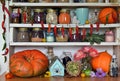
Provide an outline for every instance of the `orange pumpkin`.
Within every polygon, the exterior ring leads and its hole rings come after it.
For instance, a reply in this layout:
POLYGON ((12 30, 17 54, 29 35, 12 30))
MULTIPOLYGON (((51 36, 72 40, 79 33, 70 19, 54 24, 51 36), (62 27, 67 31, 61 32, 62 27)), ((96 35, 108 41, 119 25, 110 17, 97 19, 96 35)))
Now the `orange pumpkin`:
POLYGON ((105 24, 110 23, 115 23, 117 20, 117 13, 115 9, 111 8, 105 8, 101 10, 98 16, 100 22, 105 24))
POLYGON ((22 77, 30 77, 39 75, 43 73, 47 70, 49 63, 48 59, 41 51, 35 50, 26 50, 18 52, 17 52, 10 57, 10 69, 11 73, 12 73, 17 76, 22 77))
POLYGON ((105 51, 106 52, 101 52, 100 51, 99 56, 92 58, 91 63, 92 66, 94 70, 99 69, 97 68, 102 68, 103 71, 108 73, 110 68, 110 64, 112 56, 107 52, 105 51))

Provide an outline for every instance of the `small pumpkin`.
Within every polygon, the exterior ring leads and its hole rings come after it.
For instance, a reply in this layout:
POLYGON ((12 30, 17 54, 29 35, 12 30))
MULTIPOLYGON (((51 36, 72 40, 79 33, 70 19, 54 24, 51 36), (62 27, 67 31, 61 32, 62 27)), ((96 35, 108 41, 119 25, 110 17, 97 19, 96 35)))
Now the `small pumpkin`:
POLYGON ((22 77, 30 77, 39 75, 43 73, 47 70, 49 63, 48 59, 41 51, 37 50, 33 49, 35 50, 26 50, 17 52, 13 54, 12 55, 10 58, 10 69, 11 73, 17 76, 22 77))
POLYGON ((115 9, 113 8, 105 8, 101 10, 98 16, 100 22, 104 24, 106 24, 109 23, 107 24, 114 23, 117 21, 117 13, 115 9))
POLYGON ((101 68, 103 71, 108 73, 110 68, 110 64, 112 56, 106 51, 102 52, 101 53, 100 51, 99 56, 92 58, 91 63, 92 66, 94 70, 98 70, 96 69, 101 68))

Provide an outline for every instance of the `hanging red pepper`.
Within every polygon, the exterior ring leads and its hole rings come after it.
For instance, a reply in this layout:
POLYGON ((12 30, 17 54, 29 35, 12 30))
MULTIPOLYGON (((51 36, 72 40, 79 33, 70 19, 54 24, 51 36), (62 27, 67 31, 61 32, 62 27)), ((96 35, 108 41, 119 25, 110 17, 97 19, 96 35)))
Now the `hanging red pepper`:
POLYGON ((51 31, 51 24, 49 22, 48 27, 48 31, 46 32, 50 33, 51 31))
POLYGON ((64 27, 63 28, 62 26, 61 31, 64 38, 64 27))
POLYGON ((72 39, 72 28, 69 28, 69 35, 71 41, 72 39))
POLYGON ((23 22, 26 23, 27 21, 27 12, 23 12, 23 22))
POLYGON ((44 22, 42 20, 40 23, 43 30, 44 30, 44 22))
POLYGON ((8 47, 7 49, 6 47, 5 52, 5 53, 1 55, 7 55, 9 51, 8 47))
POLYGON ((6 17, 5 13, 4 15, 3 13, 3 19, 5 22, 6 17))
POLYGON ((93 24, 90 24, 90 35, 94 34, 93 33, 93 24))
POLYGON ((96 22, 96 31, 98 32, 100 28, 100 23, 98 22, 96 22))
POLYGON ((79 28, 80 27, 76 26, 76 37, 79 37, 79 28))
POLYGON ((5 8, 5 4, 2 4, 2 10, 4 13, 5 8))
POLYGON ((55 24, 54 29, 54 35, 57 36, 57 26, 55 24))
POLYGON ((82 40, 85 40, 86 36, 86 29, 84 27, 82 30, 82 40))
POLYGON ((4 27, 5 21, 2 21, 2 25, 3 33, 5 33, 6 32, 6 28, 4 27))

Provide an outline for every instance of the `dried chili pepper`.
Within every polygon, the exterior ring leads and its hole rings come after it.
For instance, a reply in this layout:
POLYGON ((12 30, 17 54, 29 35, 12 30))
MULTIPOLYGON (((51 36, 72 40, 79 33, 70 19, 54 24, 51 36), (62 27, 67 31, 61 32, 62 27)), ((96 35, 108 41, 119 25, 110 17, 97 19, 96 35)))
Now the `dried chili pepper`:
POLYGON ((56 37, 57 35, 57 26, 55 24, 54 29, 54 33, 56 37))
POLYGON ((64 38, 64 27, 63 28, 62 26, 61 31, 64 38))
POLYGON ((27 21, 27 13, 25 11, 23 14, 23 22, 26 23, 27 21))
POLYGON ((90 24, 90 35, 92 35, 93 31, 93 24, 90 24))
POLYGON ((6 15, 4 13, 3 16, 4 22, 6 18, 6 15))
POLYGON ((9 51, 8 47, 7 49, 6 47, 5 52, 5 53, 1 55, 7 55, 9 51))
POLYGON ((86 36, 86 29, 84 27, 82 30, 82 40, 85 40, 86 36))
POLYGON ((6 28, 4 27, 5 21, 2 21, 2 25, 3 33, 5 33, 6 32, 6 28))
POLYGON ((79 28, 80 27, 76 26, 76 37, 80 36, 79 35, 79 28))
POLYGON ((51 31, 51 24, 49 22, 48 27, 48 31, 46 32, 50 33, 51 31))
POLYGON ((71 41, 72 39, 72 28, 69 28, 69 35, 71 41))
POLYGON ((10 13, 9 10, 5 7, 4 8, 5 10, 10 17, 10 13))
POLYGON ((100 23, 98 22, 96 22, 96 31, 98 32, 100 28, 100 23))
POLYGON ((4 13, 5 8, 5 4, 2 4, 2 10, 4 13))
POLYGON ((39 22, 41 23, 41 26, 44 31, 44 22, 43 21, 39 22))

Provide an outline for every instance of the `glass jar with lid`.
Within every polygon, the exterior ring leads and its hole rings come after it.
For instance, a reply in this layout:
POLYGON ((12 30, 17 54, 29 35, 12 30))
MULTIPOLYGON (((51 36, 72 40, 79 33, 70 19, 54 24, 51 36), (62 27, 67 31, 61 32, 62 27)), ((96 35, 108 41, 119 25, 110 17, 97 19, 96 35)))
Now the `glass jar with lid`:
POLYGON ((67 29, 58 28, 56 38, 56 42, 67 42, 68 40, 68 33, 67 29))
POLYGON ((14 8, 11 15, 11 19, 12 23, 21 23, 21 9, 19 8, 14 8))
POLYGON ((29 35, 28 30, 27 28, 19 28, 18 31, 17 38, 17 42, 29 42, 29 37, 30 39, 29 35))
POLYGON ((52 30, 50 32, 46 32, 46 41, 49 42, 54 42, 55 40, 54 38, 54 34, 52 30))
POLYGON ((27 1, 32 3, 33 2, 39 2, 39 0, 29 0, 27 1))
POLYGON ((55 0, 41 0, 38 2, 46 3, 50 3, 54 1, 55 0))
POLYGON ((59 23, 62 24, 69 24, 71 20, 70 14, 69 14, 67 9, 62 9, 60 12, 59 19, 59 23))
POLYGON ((45 14, 43 9, 35 9, 34 12, 34 23, 40 23, 42 20, 45 24, 45 14))
POLYGON ((53 24, 57 24, 57 15, 55 11, 56 10, 50 9, 48 9, 46 17, 46 23, 49 24, 47 23, 53 24))
POLYGON ((69 0, 57 0, 58 3, 64 3, 69 2, 69 0))
POLYGON ((42 30, 39 28, 33 28, 32 32, 31 33, 31 41, 34 42, 42 42, 44 37, 43 30, 42 30))

